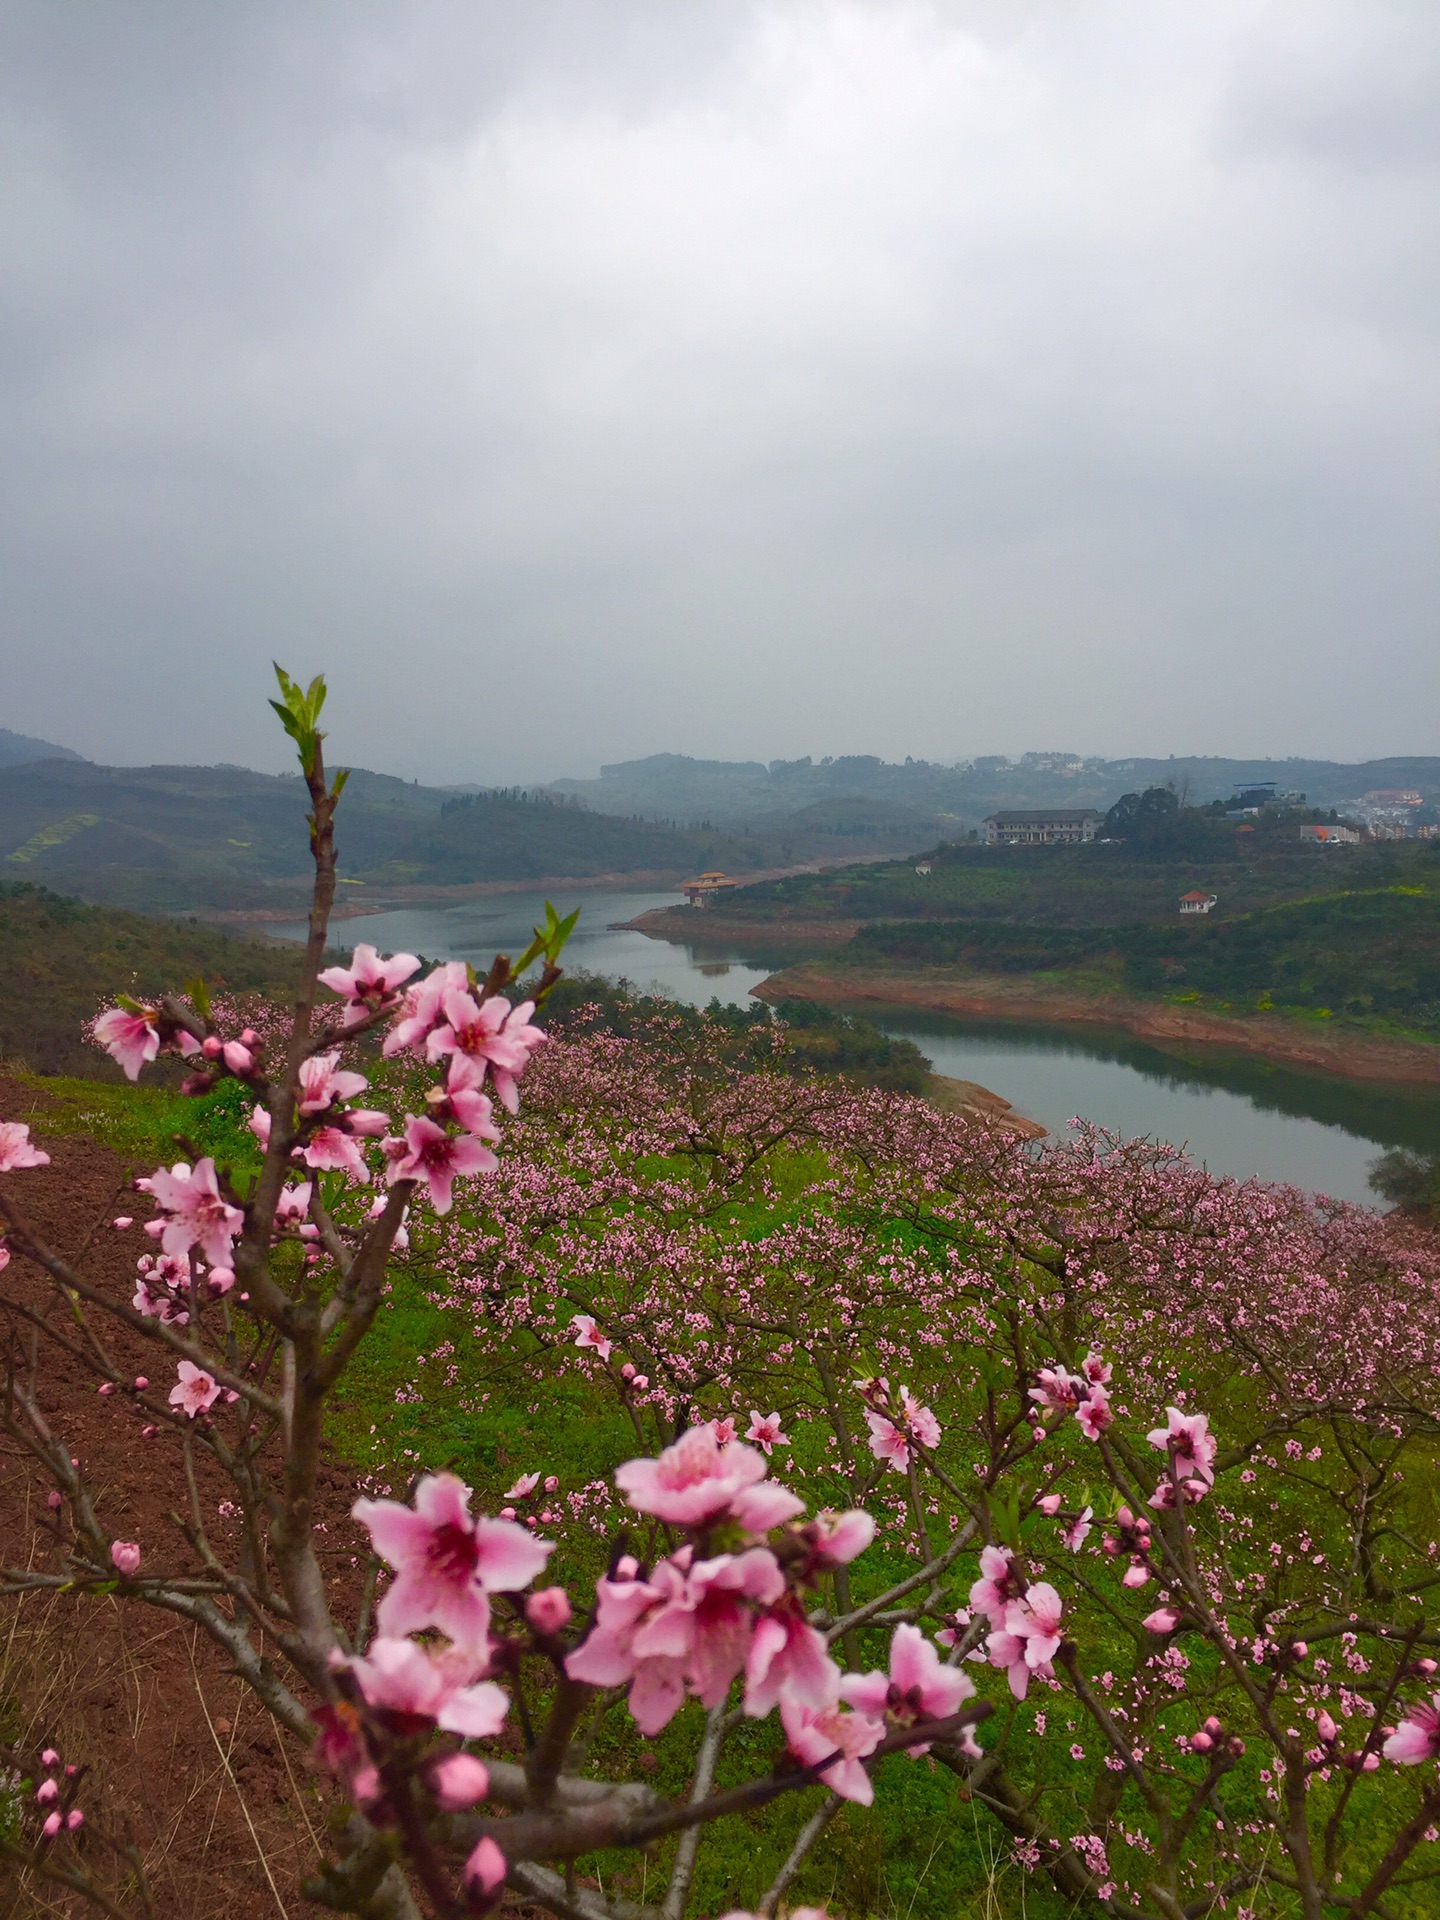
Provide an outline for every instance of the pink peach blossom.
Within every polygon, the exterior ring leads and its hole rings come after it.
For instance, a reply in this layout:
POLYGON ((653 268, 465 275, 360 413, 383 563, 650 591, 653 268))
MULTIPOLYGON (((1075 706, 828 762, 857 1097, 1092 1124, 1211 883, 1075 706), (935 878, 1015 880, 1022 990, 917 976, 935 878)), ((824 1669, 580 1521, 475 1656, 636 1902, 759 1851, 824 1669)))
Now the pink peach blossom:
MULTIPOLYGON (((949 1718, 976 1692, 972 1680, 962 1669, 943 1665, 935 1648, 918 1627, 907 1623, 897 1626, 891 1642, 888 1674, 875 1671, 862 1675, 848 1674, 841 1680, 841 1698, 872 1719, 888 1717, 901 1725, 949 1718)), ((908 1750, 914 1755, 929 1750, 924 1746, 908 1750)))
POLYGON ((496 1842, 488 1835, 481 1838, 467 1858, 463 1871, 465 1886, 483 1899, 493 1895, 503 1886, 507 1871, 505 1856, 496 1842))
POLYGON ((146 1223, 146 1232, 159 1238, 166 1254, 180 1257, 196 1246, 211 1265, 231 1265, 231 1243, 244 1225, 244 1214, 221 1198, 213 1160, 207 1156, 197 1161, 193 1168, 182 1162, 136 1182, 137 1187, 154 1195, 163 1217, 146 1223))
POLYGON ((1012 1554, 1009 1548, 986 1546, 980 1552, 980 1578, 971 1586, 968 1597, 971 1608, 983 1614, 997 1627, 1004 1627, 1007 1608, 1022 1592, 1021 1582, 1012 1567, 1012 1554))
POLYGON ((429 1119, 410 1117, 405 1123, 405 1150, 391 1160, 386 1177, 391 1184, 402 1179, 414 1179, 427 1187, 435 1213, 443 1215, 451 1211, 453 1180, 476 1173, 493 1171, 498 1164, 493 1153, 470 1135, 452 1136, 429 1119))
POLYGON ((457 1753, 448 1756, 437 1763, 431 1774, 431 1784, 437 1805, 444 1811, 460 1811, 472 1806, 486 1797, 489 1791, 489 1771, 481 1760, 469 1754, 457 1753))
POLYGON ((1029 1390, 1029 1398, 1048 1409, 1066 1411, 1076 1407, 1086 1384, 1082 1377, 1070 1374, 1065 1368, 1050 1369, 1044 1367, 1038 1371, 1038 1386, 1029 1390))
POLYGON ((137 1080, 141 1068, 156 1058, 159 1050, 158 1011, 147 1007, 135 1013, 119 1007, 103 1012, 93 1023, 92 1033, 99 1045, 110 1054, 131 1081, 137 1080))
MULTIPOLYGON (((576 1348, 595 1350, 602 1361, 608 1360, 613 1349, 610 1341, 604 1337, 593 1317, 581 1314, 572 1317, 571 1325, 576 1329, 576 1348)), ((633 1367, 629 1371, 633 1378, 633 1367)))
POLYGON ((1152 1430, 1147 1437, 1152 1447, 1170 1454, 1173 1474, 1181 1479, 1198 1479, 1208 1486, 1213 1483, 1212 1463, 1218 1450, 1217 1443, 1208 1430, 1208 1417, 1203 1414, 1186 1415, 1175 1406, 1167 1409, 1167 1428, 1152 1430))
POLYGON ((28 1123, 0 1122, 0 1173, 46 1165, 50 1163, 50 1156, 33 1145, 29 1138, 28 1123))
POLYGON ((737 1493, 763 1479, 767 1470, 763 1455, 740 1442, 721 1448, 709 1426, 692 1427, 656 1459, 634 1459, 617 1469, 613 1478, 633 1507, 674 1525, 692 1528, 714 1520, 728 1511, 737 1493))
POLYGON ((208 1410, 219 1396, 221 1389, 211 1374, 186 1359, 178 1363, 178 1383, 169 1393, 168 1402, 192 1419, 200 1413, 208 1410))
POLYGON ((750 1424, 745 1438, 760 1446, 768 1456, 776 1444, 789 1445, 789 1438, 781 1429, 781 1420, 779 1414, 775 1412, 763 1415, 753 1408, 750 1412, 750 1424))
POLYGON ((131 1577, 137 1572, 142 1558, 140 1545, 134 1543, 117 1540, 111 1543, 110 1555, 112 1563, 118 1572, 125 1577, 131 1577))
POLYGON ((442 1002, 446 993, 452 991, 464 993, 469 985, 468 970, 463 962, 453 961, 436 966, 425 978, 408 989, 397 1011, 396 1020, 383 1044, 382 1051, 387 1057, 423 1047, 433 1029, 443 1022, 442 1002))
POLYGON ((463 1648, 453 1647, 432 1655, 411 1639, 382 1636, 373 1642, 367 1655, 348 1662, 369 1706, 378 1710, 433 1722, 441 1729, 468 1738, 491 1738, 501 1730, 508 1708, 508 1697, 499 1686, 486 1682, 475 1683, 476 1663, 463 1648))
POLYGON ((828 1655, 823 1638, 792 1605, 767 1612, 757 1623, 746 1663, 744 1710, 750 1717, 764 1717, 785 1697, 817 1708, 838 1698, 840 1671, 828 1655))
POLYGON ((1440 1694, 1436 1694, 1429 1704, 1422 1703, 1412 1707, 1393 1733, 1386 1739, 1382 1751, 1386 1758, 1400 1765, 1414 1765, 1440 1757, 1440 1694))
POLYGON ((348 1002, 341 1024, 346 1029, 362 1023, 372 1011, 382 1009, 390 1003, 400 988, 419 968, 420 960, 411 954, 397 954, 383 961, 372 944, 359 943, 354 950, 349 968, 333 967, 318 973, 318 980, 348 1002))
POLYGON ((489 1593, 522 1589, 541 1571, 554 1546, 533 1538, 525 1529, 508 1521, 470 1516, 468 1488, 452 1474, 444 1473, 423 1477, 415 1492, 413 1509, 394 1501, 361 1499, 353 1507, 354 1516, 369 1530, 375 1550, 398 1575, 379 1602, 378 1618, 383 1633, 396 1636, 434 1626, 479 1659, 489 1648, 489 1593))
POLYGON ((553 1586, 532 1593, 526 1601, 526 1618, 536 1632, 545 1635, 552 1635, 560 1631, 572 1618, 572 1609, 567 1595, 562 1587, 553 1586))
POLYGON ((1087 1396, 1076 1409, 1076 1420, 1086 1438, 1096 1442, 1101 1435, 1114 1421, 1114 1416, 1105 1387, 1099 1382, 1090 1386, 1087 1396))
POLYGON ((427 1038, 427 1051, 431 1060, 452 1053, 451 1081, 463 1079, 478 1089, 489 1069, 500 1101, 512 1114, 519 1108, 515 1081, 525 1068, 530 1052, 545 1042, 546 1033, 530 1024, 535 1003, 526 1001, 513 1009, 498 995, 478 1004, 468 992, 446 992, 442 1003, 447 1024, 434 1029, 427 1038))
POLYGON ((297 1109, 299 1115, 308 1116, 323 1112, 338 1101, 350 1099, 367 1087, 368 1080, 360 1074, 338 1069, 339 1051, 335 1050, 307 1058, 300 1064, 297 1109))
POLYGON ((876 1458, 886 1463, 893 1471, 904 1472, 909 1462, 910 1448, 905 1436, 889 1418, 867 1407, 864 1417, 870 1429, 869 1448, 876 1458))
POLYGON ((861 1713, 845 1713, 836 1702, 818 1708, 788 1696, 780 1701, 781 1717, 790 1750, 802 1764, 813 1766, 830 1761, 818 1778, 842 1799, 869 1806, 874 1799, 873 1784, 861 1760, 873 1751, 884 1736, 884 1724, 861 1713))
MULTIPOLYGON (((370 1172, 356 1139, 344 1128, 327 1125, 317 1129, 303 1147, 301 1155, 306 1165, 317 1171, 344 1171, 355 1184, 369 1184, 370 1172)), ((387 1123, 389 1116, 381 1116, 387 1123)))

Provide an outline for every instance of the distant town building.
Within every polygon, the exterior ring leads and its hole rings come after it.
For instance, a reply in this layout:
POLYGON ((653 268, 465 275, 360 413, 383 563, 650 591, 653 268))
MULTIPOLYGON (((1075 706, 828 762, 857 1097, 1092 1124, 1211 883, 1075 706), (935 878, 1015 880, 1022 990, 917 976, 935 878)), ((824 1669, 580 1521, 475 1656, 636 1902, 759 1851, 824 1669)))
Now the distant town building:
POLYGON ((702 874, 694 880, 682 884, 681 889, 692 907, 703 908, 719 894, 737 887, 739 883, 720 871, 709 871, 702 874))
POLYGON ((916 874, 922 876, 928 876, 932 871, 932 863, 928 861, 922 861, 916 865, 915 870, 916 874))
POLYGON ((1180 897, 1179 910, 1182 915, 1209 914, 1217 904, 1218 896, 1201 892, 1197 890, 1193 890, 1180 897))
POLYGON ((1341 845, 1358 844, 1361 836, 1357 830, 1342 825, 1326 824, 1310 824, 1299 827, 1300 839, 1327 845, 1341 845))
POLYGON ((1034 845, 1079 844, 1093 841, 1105 818, 1104 813, 1091 809, 1050 809, 1003 811, 987 817, 983 823, 983 840, 990 845, 1034 845))

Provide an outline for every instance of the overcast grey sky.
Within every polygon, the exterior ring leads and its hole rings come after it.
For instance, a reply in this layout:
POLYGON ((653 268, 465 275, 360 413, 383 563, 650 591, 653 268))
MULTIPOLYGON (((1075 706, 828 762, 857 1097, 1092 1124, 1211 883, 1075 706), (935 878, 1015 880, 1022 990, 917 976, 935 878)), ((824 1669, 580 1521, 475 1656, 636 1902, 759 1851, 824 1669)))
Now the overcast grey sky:
POLYGON ((0 402, 0 722, 110 760, 283 761, 264 703, 269 658, 332 678, 332 737, 342 759, 440 780, 546 777, 660 749, 734 758, 864 751, 945 759, 980 752, 1440 753, 1436 519, 1440 409, 1440 8, 1431 0, 696 0, 6 0, 0 11, 0 402))

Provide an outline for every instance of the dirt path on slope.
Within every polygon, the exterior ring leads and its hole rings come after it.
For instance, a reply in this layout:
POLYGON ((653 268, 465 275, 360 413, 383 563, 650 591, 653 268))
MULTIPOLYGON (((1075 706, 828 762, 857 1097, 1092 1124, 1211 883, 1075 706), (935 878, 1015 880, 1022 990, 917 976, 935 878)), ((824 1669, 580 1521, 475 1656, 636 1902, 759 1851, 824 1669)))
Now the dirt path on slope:
MULTIPOLYGON (((298 1891, 319 1860, 326 1808, 303 1744, 280 1732, 250 1691, 228 1673, 218 1649, 191 1624, 132 1600, 59 1594, 0 1600, 0 1707, 4 1738, 26 1748, 52 1742, 67 1761, 92 1767, 80 1799, 90 1823, 111 1832, 134 1831, 162 1920, 220 1912, 229 1920, 270 1920, 311 1910, 298 1891)), ((52 1430, 86 1466, 99 1518, 115 1538, 141 1543, 146 1571, 189 1562, 170 1515, 187 1504, 174 1443, 141 1438, 141 1421, 116 1397, 100 1397, 90 1370, 49 1342, 38 1397, 52 1430)), ((27 1120, 53 1164, 7 1177, 38 1231, 63 1253, 75 1253, 97 1221, 148 1210, 148 1197, 122 1192, 126 1168, 110 1149, 80 1136, 45 1137, 43 1095, 27 1084, 0 1080, 0 1118, 27 1120)), ((0 1555, 10 1566, 58 1565, 60 1546, 44 1501, 48 1485, 11 1437, 0 1434, 0 1555)), ((86 1276, 128 1298, 134 1287, 134 1261, 147 1245, 137 1226, 120 1235, 106 1224, 83 1260, 86 1276)), ((80 1898, 30 1885, 0 1862, 0 1911, 17 1920, 36 1914, 94 1914, 80 1898)), ((336 1539, 336 1581, 352 1578, 349 1475, 327 1471, 322 1499, 336 1539)), ((38 1310, 54 1299, 47 1281, 30 1263, 16 1257, 0 1282, 4 1294, 38 1310)), ((218 1510, 228 1484, 198 1455, 202 1494, 220 1545, 226 1544, 227 1523, 218 1510)), ((126 1366, 157 1373, 155 1348, 107 1327, 105 1336, 126 1366)), ((90 1839, 85 1852, 99 1878, 107 1855, 90 1839)), ((27 1339, 11 1315, 10 1350, 27 1339)))

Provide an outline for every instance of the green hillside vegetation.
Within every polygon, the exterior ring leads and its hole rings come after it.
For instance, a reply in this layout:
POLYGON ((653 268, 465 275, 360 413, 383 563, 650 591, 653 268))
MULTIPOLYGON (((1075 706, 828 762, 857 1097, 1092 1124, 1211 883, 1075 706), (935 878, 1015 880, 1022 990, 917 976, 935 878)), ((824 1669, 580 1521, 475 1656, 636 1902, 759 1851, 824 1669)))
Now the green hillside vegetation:
POLYGON ((772 1008, 759 1001, 737 1007, 715 1000, 703 1011, 660 996, 638 994, 626 985, 581 972, 566 974, 548 1000, 540 1023, 559 1028, 598 1028, 626 1037, 645 1032, 656 1017, 665 1019, 671 1031, 694 1037, 720 1029, 734 1040, 733 1060, 740 1065, 778 1065, 784 1072, 841 1075, 854 1084, 901 1093, 925 1094, 931 1084, 931 1062, 912 1042, 887 1035, 869 1020, 835 1011, 806 1000, 786 999, 772 1008), (774 1051, 775 1022, 784 1027, 783 1046, 774 1051))
POLYGON ((275 943, 235 939, 193 921, 182 924, 66 899, 32 883, 0 883, 0 1060, 23 1063, 35 1072, 111 1080, 121 1077, 107 1056, 86 1042, 81 1028, 119 990, 143 999, 179 989, 189 978, 203 977, 212 989, 284 995, 292 989, 297 965, 296 952, 275 943))
POLYGON ((1323 1015, 1370 1016, 1432 1036, 1440 1036, 1440 894, 1398 887, 1366 892, 1346 892, 1275 906, 1227 919, 1106 927, 1025 926, 989 920, 895 921, 867 924, 834 957, 838 964, 958 968, 982 973, 1081 974, 1116 987, 1247 1010, 1292 1009, 1323 1015))
MULTIPOLYGON (((304 793, 301 781, 233 767, 112 768, 56 759, 0 768, 0 877, 36 879, 89 901, 159 912, 227 909, 295 911, 304 904, 304 793)), ((813 858, 850 859, 861 847, 892 850, 925 843, 934 822, 900 808, 842 802, 781 820, 772 830, 721 832, 708 822, 688 825, 597 813, 559 795, 518 790, 455 793, 357 769, 349 781, 339 841, 343 888, 449 887, 489 881, 647 873, 681 877, 712 866, 739 874, 813 858)))
POLYGON ((1183 836, 1210 835, 1210 850, 1202 857, 1169 842, 1153 845, 1095 843, 1089 846, 1018 848, 948 843, 926 854, 931 872, 917 874, 915 858, 799 875, 747 887, 724 902, 724 916, 766 925, 793 919, 991 920, 1068 927, 1122 926, 1145 920, 1174 921, 1180 895, 1193 889, 1217 894, 1224 918, 1337 890, 1362 891, 1397 885, 1440 884, 1440 842, 1389 841, 1337 849, 1301 841, 1295 819, 1261 821, 1245 836, 1207 812, 1185 818, 1183 836))

